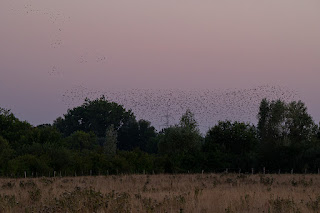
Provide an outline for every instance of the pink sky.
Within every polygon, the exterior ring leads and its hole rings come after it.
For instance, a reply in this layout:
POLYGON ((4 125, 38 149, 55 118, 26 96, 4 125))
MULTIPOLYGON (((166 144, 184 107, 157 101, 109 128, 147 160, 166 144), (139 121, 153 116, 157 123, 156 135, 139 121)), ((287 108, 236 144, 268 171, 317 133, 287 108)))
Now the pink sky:
POLYGON ((318 93, 320 89, 320 2, 316 0, 273 0, 267 1, 245 0, 238 1, 224 0, 137 0, 133 1, 115 0, 74 0, 62 1, 50 0, 46 1, 34 0, 2 0, 0 10, 0 106, 11 108, 18 116, 35 124, 50 122, 58 116, 65 112, 66 108, 61 101, 61 95, 73 86, 81 84, 87 87, 105 90, 107 88, 205 88, 210 89, 245 88, 268 84, 282 85, 297 90, 317 121, 320 117, 320 101, 318 93))

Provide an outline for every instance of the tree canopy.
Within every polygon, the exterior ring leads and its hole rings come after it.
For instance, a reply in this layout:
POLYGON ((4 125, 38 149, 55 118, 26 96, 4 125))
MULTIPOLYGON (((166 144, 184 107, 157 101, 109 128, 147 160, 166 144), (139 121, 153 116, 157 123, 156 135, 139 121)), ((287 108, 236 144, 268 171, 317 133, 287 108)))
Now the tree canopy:
POLYGON ((54 122, 54 126, 66 136, 70 135, 74 132, 80 130, 86 132, 93 132, 99 137, 104 137, 106 129, 112 124, 116 130, 118 130, 127 125, 131 120, 135 120, 134 114, 129 110, 128 111, 118 104, 114 102, 109 102, 103 95, 101 98, 93 100, 86 99, 84 104, 67 111, 69 112, 62 117, 57 118, 54 122))
POLYGON ((181 117, 179 123, 163 129, 158 133, 148 120, 137 120, 131 111, 102 97, 94 100, 86 99, 82 105, 69 110, 63 117, 59 117, 52 124, 45 124, 34 126, 25 121, 21 121, 9 110, 0 108, 0 176, 22 176, 25 171, 29 174, 52 175, 54 171, 63 172, 68 175, 83 174, 114 174, 126 172, 165 172, 169 173, 182 172, 222 171, 226 168, 247 171, 253 168, 267 168, 271 171, 277 171, 281 168, 289 170, 302 171, 308 170, 315 171, 320 167, 320 125, 315 124, 304 103, 300 101, 287 103, 281 100, 271 100, 263 99, 260 104, 257 125, 236 121, 220 121, 209 129, 204 137, 200 132, 194 114, 188 109, 181 117))

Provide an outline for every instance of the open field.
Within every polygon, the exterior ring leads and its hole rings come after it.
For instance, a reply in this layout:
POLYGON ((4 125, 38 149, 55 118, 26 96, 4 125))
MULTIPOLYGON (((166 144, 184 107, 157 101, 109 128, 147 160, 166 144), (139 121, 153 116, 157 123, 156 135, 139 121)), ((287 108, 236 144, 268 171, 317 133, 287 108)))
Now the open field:
POLYGON ((320 212, 320 175, 281 175, 207 174, 187 174, 183 175, 125 175, 113 176, 79 177, 16 179, 10 179, 6 178, 0 179, 0 212, 199 212, 203 213, 208 212, 320 212))

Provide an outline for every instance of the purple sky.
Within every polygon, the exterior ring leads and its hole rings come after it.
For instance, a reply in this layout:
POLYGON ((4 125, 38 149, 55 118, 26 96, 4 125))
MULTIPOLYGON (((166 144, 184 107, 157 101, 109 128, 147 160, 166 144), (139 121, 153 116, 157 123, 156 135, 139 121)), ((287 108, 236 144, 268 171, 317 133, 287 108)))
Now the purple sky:
POLYGON ((297 91, 317 122, 320 117, 320 101, 318 92, 320 88, 320 2, 316 0, 273 0, 267 1, 245 0, 240 1, 222 0, 137 0, 133 1, 115 0, 70 0, 66 1, 46 0, 1 0, 0 15, 0 106, 12 109, 17 116, 34 124, 49 122, 66 112, 67 107, 62 103, 62 94, 78 85, 84 85, 88 88, 102 90, 113 89, 148 88, 213 89, 246 88, 269 84, 285 86, 297 91))

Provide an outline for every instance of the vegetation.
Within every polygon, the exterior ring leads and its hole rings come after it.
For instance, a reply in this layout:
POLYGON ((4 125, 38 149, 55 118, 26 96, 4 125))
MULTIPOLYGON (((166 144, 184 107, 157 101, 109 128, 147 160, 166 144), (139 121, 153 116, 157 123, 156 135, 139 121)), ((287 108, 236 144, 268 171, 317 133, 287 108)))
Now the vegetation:
POLYGON ((45 212, 49 213, 60 212, 143 212, 151 213, 156 212, 181 212, 185 213, 192 212, 236 212, 268 212, 272 213, 303 212, 320 212, 320 198, 318 189, 320 185, 320 175, 314 175, 289 174, 283 175, 261 175, 232 174, 228 174, 195 174, 129 175, 85 177, 30 178, 14 179, 4 178, 0 179, 0 212, 45 212))
POLYGON ((121 106, 102 97, 95 100, 86 99, 83 105, 71 109, 62 117, 57 118, 52 124, 45 124, 34 127, 25 121, 21 121, 8 110, 0 108, 0 175, 9 177, 40 176, 54 176, 61 174, 69 176, 130 173, 185 173, 212 172, 233 171, 251 172, 253 167, 255 172, 263 172, 263 167, 269 172, 292 172, 299 173, 312 172, 317 173, 320 166, 320 133, 319 126, 314 123, 305 106, 301 101, 286 103, 280 100, 272 101, 263 99, 260 106, 257 126, 248 123, 225 121, 221 121, 210 129, 205 136, 201 135, 196 121, 193 114, 188 109, 181 119, 179 124, 163 129, 158 133, 149 121, 141 120, 137 121, 133 113, 121 106))

